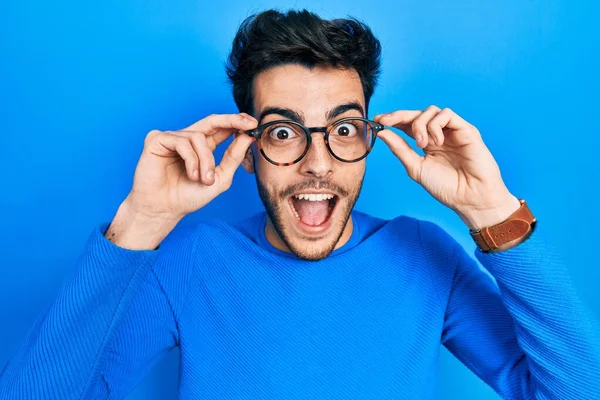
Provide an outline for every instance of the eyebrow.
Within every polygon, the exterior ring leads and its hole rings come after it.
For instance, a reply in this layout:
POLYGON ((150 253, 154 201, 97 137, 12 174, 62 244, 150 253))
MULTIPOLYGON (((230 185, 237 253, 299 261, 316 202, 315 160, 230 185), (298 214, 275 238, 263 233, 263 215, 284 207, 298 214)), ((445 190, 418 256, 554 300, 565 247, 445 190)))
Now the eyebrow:
MULTIPOLYGON (((259 123, 268 115, 272 114, 276 114, 304 125, 304 116, 302 112, 287 108, 271 106, 268 106, 262 110, 258 119, 259 123)), ((352 101, 338 105, 330 110, 326 113, 327 122, 338 116, 350 110, 356 110, 360 112, 361 116, 364 116, 364 111, 362 105, 356 101, 352 101)))

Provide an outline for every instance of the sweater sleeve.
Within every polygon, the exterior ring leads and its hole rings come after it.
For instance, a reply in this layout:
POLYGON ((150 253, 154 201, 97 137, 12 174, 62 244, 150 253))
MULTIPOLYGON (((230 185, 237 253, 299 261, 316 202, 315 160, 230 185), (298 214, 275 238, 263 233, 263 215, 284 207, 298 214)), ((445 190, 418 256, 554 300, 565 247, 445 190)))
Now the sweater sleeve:
POLYGON ((190 253, 173 251, 172 247, 186 245, 183 241, 173 240, 174 234, 170 235, 154 250, 132 250, 118 247, 103 236, 110 223, 103 223, 96 226, 76 264, 73 274, 64 282, 55 300, 33 325, 21 347, 0 372, 0 398, 21 399, 89 399, 122 398, 168 350, 177 345, 179 339, 176 316, 185 295, 182 287, 169 291, 186 281, 185 273, 177 273, 187 265, 181 255, 190 253), (176 297, 169 297, 170 293, 181 293, 176 297))
MULTIPOLYGON (((425 224, 429 237, 443 238, 444 244, 454 248, 456 265, 446 301, 442 343, 456 357, 505 399, 600 399, 600 325, 597 318, 576 294, 563 259, 546 237, 543 224, 538 222, 535 230, 528 239, 517 246, 499 253, 484 253, 477 248, 474 255, 494 278, 496 282, 469 257, 460 245, 438 227, 431 223, 425 224)), ((434 246, 430 246, 429 257, 436 251, 434 246)))

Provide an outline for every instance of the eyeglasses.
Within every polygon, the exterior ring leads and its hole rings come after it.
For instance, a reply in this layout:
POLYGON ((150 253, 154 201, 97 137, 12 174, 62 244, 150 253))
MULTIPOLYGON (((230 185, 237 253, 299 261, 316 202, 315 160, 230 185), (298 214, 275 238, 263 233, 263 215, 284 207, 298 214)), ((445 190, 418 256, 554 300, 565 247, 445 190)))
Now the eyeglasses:
POLYGON ((308 127, 291 120, 279 120, 266 123, 252 130, 244 131, 249 135, 256 138, 259 151, 266 160, 273 164, 280 166, 288 166, 299 162, 307 153, 311 144, 311 135, 315 132, 324 132, 324 139, 327 149, 334 158, 340 161, 350 163, 359 161, 366 157, 373 148, 378 132, 387 127, 365 118, 349 117, 338 120, 326 127, 308 127))

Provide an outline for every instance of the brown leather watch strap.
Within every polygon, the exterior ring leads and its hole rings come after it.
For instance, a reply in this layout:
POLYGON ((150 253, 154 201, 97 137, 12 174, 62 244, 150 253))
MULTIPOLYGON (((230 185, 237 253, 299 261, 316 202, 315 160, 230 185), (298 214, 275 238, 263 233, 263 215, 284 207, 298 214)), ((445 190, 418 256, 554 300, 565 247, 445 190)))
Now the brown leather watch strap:
POLYGON ((535 226, 536 220, 529 208, 524 199, 520 199, 521 207, 504 221, 491 227, 486 227, 476 231, 470 230, 470 234, 480 249, 485 252, 495 252, 504 250, 511 247, 517 239, 525 240, 532 232, 535 226))

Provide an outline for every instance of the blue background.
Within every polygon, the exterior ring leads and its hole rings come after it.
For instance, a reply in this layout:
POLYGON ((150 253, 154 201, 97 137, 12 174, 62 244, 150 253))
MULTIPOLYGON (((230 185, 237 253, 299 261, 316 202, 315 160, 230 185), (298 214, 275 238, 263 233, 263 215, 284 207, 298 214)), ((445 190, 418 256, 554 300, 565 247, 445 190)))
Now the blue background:
MULTIPOLYGON (((491 1, 322 1, 321 6, 305 2, 263 1, 249 6, 243 1, 106 1, 87 4, 79 1, 1 1, 0 5, 0 176, 2 180, 0 250, 0 367, 16 351, 37 315, 52 302, 96 223, 110 220, 129 191, 144 137, 152 129, 180 129, 211 113, 237 113, 222 66, 239 23, 250 13, 274 6, 281 9, 306 7, 326 18, 356 16, 369 24, 383 45, 383 74, 372 101, 370 116, 398 109, 424 108, 431 104, 450 107, 476 126, 499 163, 506 184, 517 197, 526 198, 538 219, 551 228, 553 238, 568 260, 577 291, 596 313, 600 315, 600 265, 597 254, 597 227, 600 223, 597 199, 600 139, 598 112, 600 31, 595 22, 599 14, 598 2, 491 1)), ((368 160, 367 176, 357 209, 387 219, 404 213, 439 223, 472 253, 475 248, 462 221, 413 182, 381 140, 368 160)), ((239 169, 232 189, 181 223, 191 223, 214 216, 231 221, 261 210, 253 177, 239 169)), ((496 394, 444 349, 440 357, 439 399, 498 399, 496 394)), ((128 399, 159 399, 176 397, 179 354, 173 350, 132 393, 128 399)))

